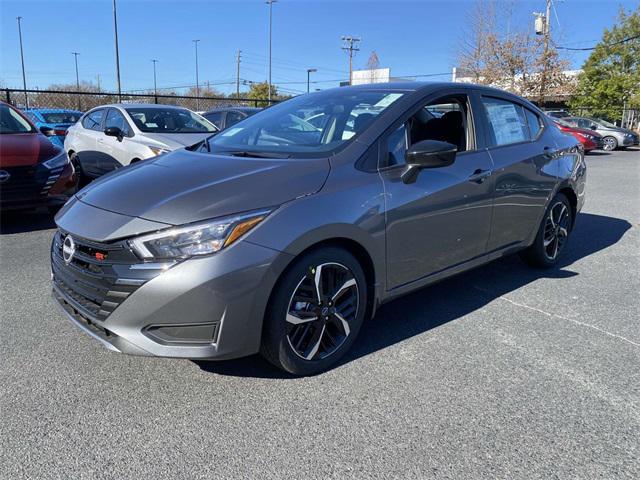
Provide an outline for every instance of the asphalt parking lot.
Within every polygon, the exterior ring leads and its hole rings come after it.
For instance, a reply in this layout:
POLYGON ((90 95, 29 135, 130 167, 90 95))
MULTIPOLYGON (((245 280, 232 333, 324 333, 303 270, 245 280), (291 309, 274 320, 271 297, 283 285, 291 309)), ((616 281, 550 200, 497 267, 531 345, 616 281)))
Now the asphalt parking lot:
POLYGON ((70 324, 50 299, 48 250, 53 233, 51 219, 44 214, 3 216, 0 240, 0 478, 37 478, 487 478, 640 478, 640 148, 588 156, 588 198, 559 268, 548 271, 532 271, 516 257, 508 258, 386 304, 364 328, 354 350, 338 368, 312 378, 290 378, 257 357, 218 363, 132 357, 109 352, 70 324))

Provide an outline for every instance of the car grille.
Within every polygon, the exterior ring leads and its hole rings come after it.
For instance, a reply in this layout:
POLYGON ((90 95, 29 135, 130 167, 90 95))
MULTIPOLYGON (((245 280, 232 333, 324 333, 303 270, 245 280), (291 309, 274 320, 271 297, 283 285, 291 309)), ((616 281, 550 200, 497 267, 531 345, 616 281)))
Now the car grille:
POLYGON ((46 196, 53 185, 59 178, 64 167, 60 167, 50 170, 41 165, 1 168, 10 175, 8 179, 0 184, 0 197, 3 203, 27 200, 31 200, 46 196))
POLYGON ((54 236, 51 252, 51 262, 54 287, 74 309, 83 316, 92 321, 104 321, 123 302, 144 283, 158 274, 159 271, 130 269, 133 265, 142 263, 129 248, 126 242, 98 243, 73 236, 75 251, 69 263, 64 260, 62 250, 63 243, 67 233, 59 229, 54 236))

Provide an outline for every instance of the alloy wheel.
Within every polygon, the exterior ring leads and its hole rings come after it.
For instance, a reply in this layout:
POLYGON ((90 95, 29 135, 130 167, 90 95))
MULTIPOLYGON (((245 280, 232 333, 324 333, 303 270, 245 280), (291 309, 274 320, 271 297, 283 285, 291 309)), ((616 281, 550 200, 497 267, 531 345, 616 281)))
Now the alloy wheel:
POLYGON ((324 263, 319 265, 309 267, 305 276, 299 281, 289 302, 286 318, 286 337, 293 351, 300 357, 306 360, 317 360, 326 358, 338 350, 351 333, 351 323, 358 316, 359 300, 358 285, 352 272, 346 267, 338 263, 324 263))
POLYGON ((555 260, 559 254, 567 239, 570 220, 569 210, 564 202, 558 202, 550 209, 545 223, 543 241, 544 252, 548 259, 555 260))
POLYGON ((617 141, 612 137, 605 137, 603 140, 603 149, 607 151, 611 151, 616 149, 614 148, 617 148, 617 141))

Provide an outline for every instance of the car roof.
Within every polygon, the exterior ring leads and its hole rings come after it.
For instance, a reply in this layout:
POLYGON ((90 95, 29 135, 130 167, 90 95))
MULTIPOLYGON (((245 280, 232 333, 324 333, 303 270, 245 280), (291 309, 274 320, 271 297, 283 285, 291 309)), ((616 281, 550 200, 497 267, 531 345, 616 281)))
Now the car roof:
POLYGON ((209 110, 205 112, 206 114, 211 113, 231 111, 251 112, 263 110, 262 109, 258 107, 236 106, 232 106, 228 107, 220 107, 209 110))
POLYGON ((81 111, 74 109, 52 108, 46 108, 32 107, 34 108, 24 109, 25 112, 46 113, 66 113, 70 112, 77 113, 82 113, 81 111))
POLYGON ((171 105, 148 103, 115 103, 111 104, 102 105, 96 108, 118 107, 124 109, 133 107, 136 108, 150 108, 165 109, 169 108, 180 109, 189 109, 179 105, 171 105))

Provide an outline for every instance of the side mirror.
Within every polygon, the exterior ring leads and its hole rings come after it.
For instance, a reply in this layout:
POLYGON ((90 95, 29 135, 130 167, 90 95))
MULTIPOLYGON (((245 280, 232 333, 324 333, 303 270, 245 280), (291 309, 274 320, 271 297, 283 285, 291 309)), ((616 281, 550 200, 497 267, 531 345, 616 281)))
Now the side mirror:
POLYGON ((407 184, 414 183, 421 169, 430 168, 438 168, 448 166, 454 163, 457 151, 457 146, 446 142, 434 140, 424 140, 413 145, 406 151, 405 156, 407 167, 402 176, 403 182, 407 184))
POLYGON ((46 136, 51 137, 49 136, 54 136, 56 135, 55 130, 49 127, 46 127, 44 126, 39 128, 40 132, 46 136))
POLYGON ((124 135, 123 134, 122 130, 118 127, 113 126, 115 127, 108 127, 104 130, 104 134, 108 136, 116 137, 117 139, 121 141, 124 135))
POLYGON ((598 128, 596 124, 592 124, 590 128, 593 130, 597 130, 597 128, 598 128))

